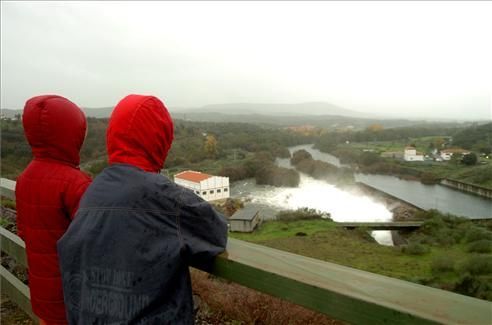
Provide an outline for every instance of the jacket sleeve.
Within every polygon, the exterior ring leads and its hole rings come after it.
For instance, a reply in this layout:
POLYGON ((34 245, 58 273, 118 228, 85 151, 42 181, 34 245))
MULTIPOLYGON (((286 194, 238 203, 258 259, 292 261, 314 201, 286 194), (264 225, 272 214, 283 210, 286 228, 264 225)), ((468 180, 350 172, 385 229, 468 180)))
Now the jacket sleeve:
POLYGON ((225 251, 227 243, 227 234, 228 230, 226 220, 224 216, 216 211, 210 204, 190 191, 183 189, 180 196, 181 202, 178 221, 178 230, 183 247, 183 251, 190 265, 200 268, 205 269, 209 267, 215 256, 225 251))
POLYGON ((68 217, 72 220, 74 218, 79 206, 80 200, 87 188, 91 182, 91 178, 85 174, 81 172, 81 175, 74 181, 69 183, 68 187, 63 196, 63 201, 64 207, 68 217))

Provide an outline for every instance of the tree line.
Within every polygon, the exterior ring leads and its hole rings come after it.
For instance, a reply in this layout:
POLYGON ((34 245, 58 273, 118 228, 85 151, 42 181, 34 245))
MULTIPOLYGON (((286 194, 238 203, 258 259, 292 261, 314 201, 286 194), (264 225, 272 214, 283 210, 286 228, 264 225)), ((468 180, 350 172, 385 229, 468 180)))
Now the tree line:
MULTIPOLYGON (((166 169, 187 169, 214 166, 212 170, 218 172, 222 169, 222 174, 230 174, 232 180, 248 177, 256 177, 259 182, 264 182, 274 185, 288 184, 295 187, 297 176, 291 172, 277 167, 273 162, 276 157, 290 157, 287 147, 314 141, 312 136, 304 135, 279 128, 259 126, 243 123, 194 122, 182 120, 175 120, 175 138, 165 165, 166 169), (225 166, 239 167, 236 170, 225 166)), ((2 162, 1 171, 3 177, 15 179, 27 165, 31 159, 31 150, 24 136, 21 120, 1 120, 2 129, 1 150, 2 162)), ((88 133, 81 151, 81 168, 93 175, 97 175, 107 164, 107 160, 105 136, 109 119, 88 118, 88 133)))

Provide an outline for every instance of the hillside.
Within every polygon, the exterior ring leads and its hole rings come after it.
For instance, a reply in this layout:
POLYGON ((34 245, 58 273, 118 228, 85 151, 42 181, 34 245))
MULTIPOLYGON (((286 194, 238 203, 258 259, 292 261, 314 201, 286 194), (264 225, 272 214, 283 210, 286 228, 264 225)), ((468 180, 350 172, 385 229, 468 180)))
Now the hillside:
POLYGON ((199 108, 189 109, 187 110, 191 112, 198 112, 202 111, 217 112, 229 114, 265 114, 267 111, 269 115, 281 115, 285 116, 296 115, 333 115, 351 117, 365 117, 363 118, 373 117, 372 114, 362 113, 344 108, 325 102, 305 102, 307 103, 283 104, 246 103, 234 103, 207 105, 199 108))
MULTIPOLYGON (((173 119, 201 122, 228 122, 250 123, 258 125, 275 127, 304 126, 342 130, 362 130, 371 125, 378 124, 386 128, 411 127, 417 126, 434 127, 461 127, 472 125, 472 122, 438 121, 407 119, 387 118, 354 111, 336 106, 329 103, 317 102, 310 103, 290 104, 262 104, 248 103, 208 105, 195 108, 169 107, 173 119)), ((87 117, 98 118, 108 118, 111 114, 113 107, 103 107, 101 108, 83 108, 87 117)), ((17 114, 22 114, 22 110, 2 109, 2 115, 8 118, 13 118, 17 114)))
POLYGON ((491 150, 492 138, 492 122, 487 124, 479 125, 474 125, 462 130, 454 135, 453 140, 453 144, 467 149, 472 149, 486 154, 490 154, 491 150))

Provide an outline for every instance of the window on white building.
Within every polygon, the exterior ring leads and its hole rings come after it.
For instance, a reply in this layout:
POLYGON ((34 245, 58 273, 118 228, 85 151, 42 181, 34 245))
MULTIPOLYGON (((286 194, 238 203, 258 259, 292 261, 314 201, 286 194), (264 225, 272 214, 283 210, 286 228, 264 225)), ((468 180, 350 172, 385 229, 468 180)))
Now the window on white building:
POLYGON ((202 195, 206 195, 207 193, 208 192, 204 191, 203 190, 202 195))
POLYGON ((213 194, 214 192, 214 190, 210 190, 210 194, 213 194))
POLYGON ((224 192, 227 192, 229 190, 226 188, 224 188, 224 192))
POLYGON ((217 189, 217 193, 221 193, 221 189, 217 189))

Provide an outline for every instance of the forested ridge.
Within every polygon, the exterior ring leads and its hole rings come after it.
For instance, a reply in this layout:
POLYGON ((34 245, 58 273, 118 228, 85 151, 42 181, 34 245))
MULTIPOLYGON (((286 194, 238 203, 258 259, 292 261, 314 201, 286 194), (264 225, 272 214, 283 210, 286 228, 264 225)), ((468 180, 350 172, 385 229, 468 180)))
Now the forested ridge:
MULTIPOLYGON (((254 177, 254 171, 261 166, 273 168, 273 161, 275 157, 289 157, 288 146, 314 142, 313 137, 278 128, 263 127, 244 123, 229 123, 195 122, 180 120, 175 120, 175 138, 164 167, 172 172, 178 168, 194 168, 218 172, 228 166, 242 166, 249 163, 250 169, 247 176, 254 177)), ((1 145, 2 164, 1 169, 3 177, 15 179, 31 160, 31 150, 23 134, 22 123, 18 120, 3 120, 1 145)), ((81 168, 93 175, 99 173, 107 164, 106 144, 105 142, 108 119, 88 118, 88 133, 81 151, 81 168)))
MULTIPOLYGON (((175 138, 165 165, 165 172, 170 176, 184 169, 193 169, 209 173, 230 177, 231 181, 254 177, 258 184, 268 184, 278 186, 296 186, 299 182, 298 172, 279 167, 275 163, 275 157, 289 158, 290 154, 287 148, 295 145, 313 143, 321 151, 333 153, 341 159, 343 163, 356 164, 360 170, 369 173, 387 174, 418 178, 427 183, 433 183, 444 177, 455 177, 470 182, 486 186, 492 181, 489 176, 490 164, 465 169, 455 164, 418 164, 409 165, 394 159, 381 158, 381 152, 394 150, 402 151, 405 145, 417 145, 417 149, 430 153, 433 148, 461 147, 480 154, 490 154, 491 148, 492 123, 463 127, 437 124, 410 127, 386 128, 376 123, 361 131, 324 129, 315 128, 307 132, 301 132, 286 128, 247 123, 213 122, 200 122, 176 119, 175 124, 175 138), (365 152, 369 148, 371 152, 365 152)), ((1 146, 2 162, 1 171, 3 177, 15 179, 31 160, 31 151, 24 137, 21 120, 1 120, 2 132, 1 146)), ((107 164, 105 137, 108 119, 88 118, 88 133, 81 151, 81 168, 94 176, 98 174, 107 164)), ((304 162, 299 170, 305 172, 312 169, 318 171, 327 168, 314 168, 315 163, 304 162)))

